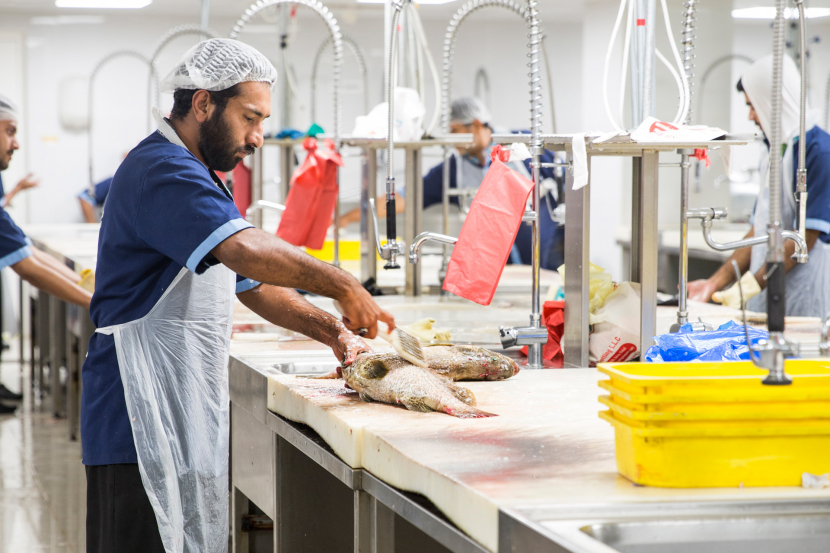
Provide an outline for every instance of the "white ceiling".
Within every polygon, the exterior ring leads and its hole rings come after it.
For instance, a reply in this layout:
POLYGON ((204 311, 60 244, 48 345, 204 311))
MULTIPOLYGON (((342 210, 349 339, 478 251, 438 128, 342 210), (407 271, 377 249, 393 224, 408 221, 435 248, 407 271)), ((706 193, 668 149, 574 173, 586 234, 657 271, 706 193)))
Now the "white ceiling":
MULTIPOLYGON (((132 13, 151 16, 162 15, 198 16, 201 4, 200 0, 154 0, 151 5, 139 10, 104 10, 56 8, 53 0, 0 0, 0 12, 22 14, 43 15, 96 14, 109 15, 132 13)), ((540 12, 543 20, 555 17, 572 19, 581 17, 584 0, 540 0, 540 12)), ((228 17, 237 17, 256 0, 210 0, 211 16, 228 17)), ((361 4, 354 0, 324 0, 324 4, 336 13, 343 10, 371 13, 382 13, 383 5, 361 4)), ((456 0, 444 5, 420 5, 422 18, 440 17, 448 18, 463 4, 463 0, 456 0)))

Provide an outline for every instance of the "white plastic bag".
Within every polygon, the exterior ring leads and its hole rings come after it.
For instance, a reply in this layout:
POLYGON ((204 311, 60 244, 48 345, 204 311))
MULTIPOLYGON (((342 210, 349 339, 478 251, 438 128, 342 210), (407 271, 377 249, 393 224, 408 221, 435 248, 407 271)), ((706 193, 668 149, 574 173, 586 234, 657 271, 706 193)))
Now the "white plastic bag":
MULTIPOLYGON (((395 91, 395 117, 393 137, 395 141, 407 142, 420 139, 424 132, 423 124, 425 113, 425 109, 418 92, 413 89, 398 87, 395 91)), ((388 104, 384 102, 374 107, 367 116, 357 116, 352 137, 386 138, 388 127, 388 104)))
POLYGON ((618 285, 615 290, 608 295, 602 307, 598 309, 593 318, 593 330, 589 339, 589 359, 590 363, 611 362, 628 362, 639 355, 640 301, 640 285, 636 283, 625 282, 618 285))

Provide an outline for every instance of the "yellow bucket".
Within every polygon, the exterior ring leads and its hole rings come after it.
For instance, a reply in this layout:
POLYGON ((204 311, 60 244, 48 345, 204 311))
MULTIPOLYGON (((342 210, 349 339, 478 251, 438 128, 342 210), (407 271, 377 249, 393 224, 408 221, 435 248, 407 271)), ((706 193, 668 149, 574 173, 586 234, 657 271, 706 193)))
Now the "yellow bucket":
POLYGON ((768 371, 757 368, 750 362, 684 363, 662 363, 598 364, 599 371, 609 376, 611 381, 601 381, 600 386, 611 392, 613 396, 629 402, 642 404, 695 403, 810 401, 830 401, 830 362, 822 360, 794 360, 787 362, 786 370, 794 379, 793 384, 786 386, 768 386, 761 383, 768 371))
POLYGON ((751 420, 748 424, 736 424, 732 422, 712 422, 666 428, 646 427, 611 411, 604 411, 599 416, 614 426, 617 468, 620 473, 637 484, 673 488, 761 486, 800 486, 802 473, 822 474, 830 471, 830 420, 771 421, 763 424, 751 420))
POLYGON ((715 403, 670 403, 646 404, 630 402, 615 395, 610 396, 600 396, 599 401, 612 410, 615 414, 632 420, 645 422, 647 426, 651 423, 659 423, 677 421, 777 420, 788 419, 830 419, 830 401, 750 402, 715 403))
MULTIPOLYGON (((340 240, 340 261, 360 261, 360 240, 340 240)), ((306 248, 306 252, 311 256, 330 263, 334 261, 334 244, 333 240, 327 239, 324 243, 323 248, 316 250, 306 248)))

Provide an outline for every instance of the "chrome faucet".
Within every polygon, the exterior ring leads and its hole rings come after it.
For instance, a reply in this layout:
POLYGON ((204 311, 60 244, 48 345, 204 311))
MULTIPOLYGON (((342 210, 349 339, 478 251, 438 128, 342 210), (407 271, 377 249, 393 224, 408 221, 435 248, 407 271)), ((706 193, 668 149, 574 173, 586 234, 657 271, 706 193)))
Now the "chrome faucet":
POLYGON ((458 238, 446 235, 430 232, 423 232, 418 235, 410 246, 409 257, 409 262, 413 264, 419 263, 420 259, 420 250, 424 243, 431 241, 452 245, 458 242, 458 238))
MULTIPOLYGON (((372 218, 373 220, 374 232, 376 243, 376 249, 381 258, 387 261, 384 268, 387 269, 397 269, 401 267, 397 262, 397 256, 405 254, 405 244, 396 240, 393 229, 391 235, 388 231, 387 244, 381 246, 378 224, 378 218, 376 210, 374 198, 370 198, 369 201, 372 218)), ((394 211, 391 219, 394 220, 394 211)), ((389 221, 388 212, 387 214, 387 221, 389 221)))

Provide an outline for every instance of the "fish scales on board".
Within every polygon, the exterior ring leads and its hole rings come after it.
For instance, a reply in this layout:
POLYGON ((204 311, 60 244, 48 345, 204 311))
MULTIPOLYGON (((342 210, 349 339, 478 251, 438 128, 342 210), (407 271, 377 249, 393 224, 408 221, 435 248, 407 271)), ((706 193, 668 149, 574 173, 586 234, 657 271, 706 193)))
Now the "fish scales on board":
POLYGON ((455 384, 451 379, 434 371, 413 365, 395 354, 367 352, 359 354, 353 364, 342 369, 342 374, 348 386, 357 391, 362 400, 401 405, 410 410, 423 412, 438 411, 460 418, 479 418, 497 416, 475 408, 475 397, 471 391, 455 384))

